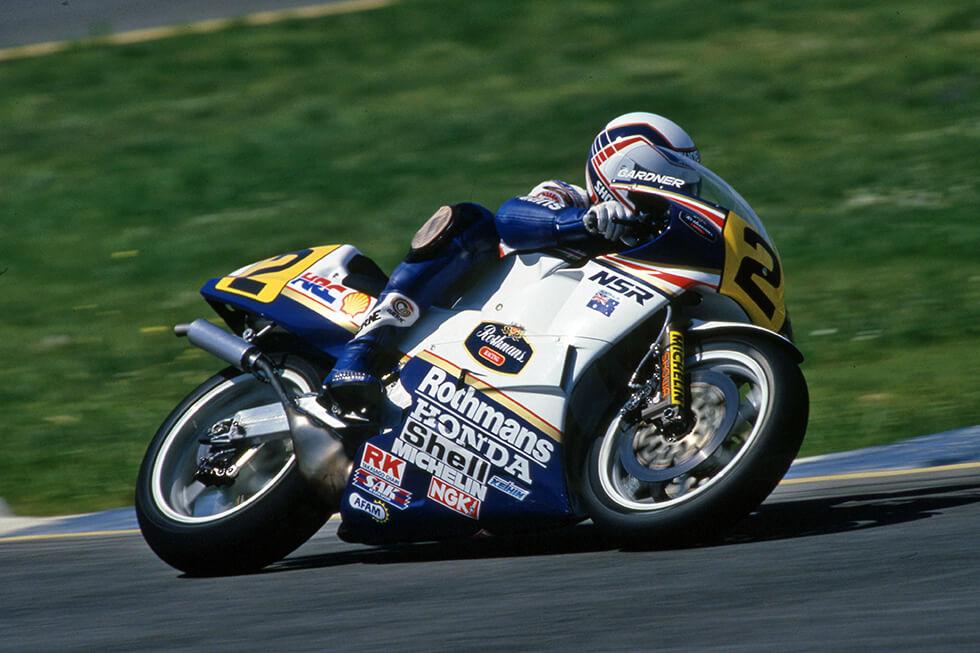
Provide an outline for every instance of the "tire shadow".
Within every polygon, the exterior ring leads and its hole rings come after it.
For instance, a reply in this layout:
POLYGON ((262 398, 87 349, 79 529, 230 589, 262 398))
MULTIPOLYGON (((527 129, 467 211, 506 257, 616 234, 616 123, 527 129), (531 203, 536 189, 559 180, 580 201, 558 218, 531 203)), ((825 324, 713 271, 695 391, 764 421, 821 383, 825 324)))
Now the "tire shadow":
POLYGON ((518 535, 478 537, 443 541, 409 543, 379 546, 355 545, 363 548, 327 554, 289 557, 264 569, 261 573, 339 566, 353 564, 389 564, 422 563, 451 560, 480 559, 572 554, 614 550, 619 546, 615 541, 604 534, 590 522, 550 531, 518 535))
POLYGON ((691 545, 674 546, 625 544, 605 534, 589 521, 561 529, 517 536, 488 537, 380 546, 350 545, 353 549, 323 554, 291 556, 257 573, 274 573, 358 564, 405 564, 455 560, 561 555, 607 551, 645 551, 744 545, 750 543, 825 535, 885 527, 931 518, 954 508, 980 502, 980 479, 975 484, 893 491, 863 491, 859 488, 837 496, 780 500, 764 504, 723 536, 691 545))

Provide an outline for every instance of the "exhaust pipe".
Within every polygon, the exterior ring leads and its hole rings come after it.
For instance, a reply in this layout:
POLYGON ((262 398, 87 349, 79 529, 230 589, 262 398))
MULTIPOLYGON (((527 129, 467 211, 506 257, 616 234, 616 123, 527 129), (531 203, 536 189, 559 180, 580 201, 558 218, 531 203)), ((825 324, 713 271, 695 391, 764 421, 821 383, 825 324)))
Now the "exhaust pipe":
POLYGON ((311 404, 301 410, 286 391, 270 363, 263 355, 259 347, 203 319, 198 319, 190 324, 177 325, 174 332, 178 337, 186 336, 191 343, 221 360, 246 372, 260 372, 276 392, 284 408, 299 472, 333 511, 339 509, 341 497, 353 467, 338 432, 324 421, 330 416, 317 405, 311 404), (310 416, 316 408, 323 416, 316 418, 310 416))
POLYGON ((190 324, 177 325, 174 330, 175 334, 179 337, 186 336, 192 344, 227 363, 245 371, 251 371, 254 361, 261 353, 258 347, 249 343, 242 338, 231 333, 203 319, 198 319, 190 324))
POLYGON ((294 452, 300 473, 316 492, 333 513, 339 510, 342 496, 352 471, 352 462, 346 452, 340 436, 334 429, 311 417, 292 404, 286 406, 285 410, 293 443, 294 452))

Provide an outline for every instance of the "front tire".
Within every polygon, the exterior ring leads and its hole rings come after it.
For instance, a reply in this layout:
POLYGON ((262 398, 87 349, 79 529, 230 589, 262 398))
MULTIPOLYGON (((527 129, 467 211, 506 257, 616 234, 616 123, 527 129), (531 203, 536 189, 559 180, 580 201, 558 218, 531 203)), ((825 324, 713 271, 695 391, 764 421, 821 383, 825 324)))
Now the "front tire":
POLYGON ((666 438, 650 425, 626 423, 618 413, 610 419, 603 435, 594 441, 586 458, 582 494, 592 520, 611 534, 659 546, 676 546, 710 539, 730 528, 759 505, 783 477, 802 445, 808 414, 808 393, 803 375, 782 344, 763 336, 741 334, 708 337, 695 345, 686 363, 691 388, 690 406, 696 418, 695 426, 678 438, 666 438))
MULTIPOLYGON (((204 382, 179 404, 162 425, 149 445, 138 475, 135 502, 140 528, 147 543, 164 562, 191 575, 217 575, 251 572, 280 559, 309 539, 330 516, 304 479, 300 476, 288 437, 268 441, 245 463, 231 485, 206 485, 195 479, 199 460, 209 452, 209 445, 201 443, 214 423, 233 416, 240 410, 279 402, 273 389, 252 375, 230 367, 204 382)), ((323 374, 299 357, 281 355, 273 358, 282 368, 282 381, 296 392, 308 392, 318 387, 323 374)))

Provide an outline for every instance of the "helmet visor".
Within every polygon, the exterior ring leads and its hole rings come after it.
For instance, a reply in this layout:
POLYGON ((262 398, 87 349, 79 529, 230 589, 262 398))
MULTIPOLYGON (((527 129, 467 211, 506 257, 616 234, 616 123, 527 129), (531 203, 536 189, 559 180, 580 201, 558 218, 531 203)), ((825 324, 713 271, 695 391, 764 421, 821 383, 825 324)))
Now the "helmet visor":
POLYGON ((641 212, 650 213, 662 210, 665 200, 654 191, 669 191, 695 197, 700 195, 701 176, 695 168, 690 165, 690 160, 662 148, 643 148, 643 150, 623 157, 612 180, 613 187, 628 192, 630 198, 641 212))

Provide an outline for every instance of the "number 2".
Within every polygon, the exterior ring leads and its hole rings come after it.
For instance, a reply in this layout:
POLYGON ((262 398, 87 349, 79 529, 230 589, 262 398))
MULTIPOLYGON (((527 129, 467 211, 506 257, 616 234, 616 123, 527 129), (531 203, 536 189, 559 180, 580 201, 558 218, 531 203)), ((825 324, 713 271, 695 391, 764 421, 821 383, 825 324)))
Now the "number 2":
POLYGON ((739 304, 754 323, 777 332, 785 324, 786 315, 784 301, 783 275, 778 255, 770 243, 746 221, 734 213, 729 213, 724 227, 725 257, 722 279, 719 292, 732 298, 739 304))
POLYGON ((268 281, 263 281, 258 278, 285 270, 292 266, 296 261, 304 258, 313 251, 309 249, 299 251, 281 255, 268 260, 271 264, 281 259, 286 259, 283 263, 258 267, 248 271, 246 275, 233 278, 227 287, 245 294, 257 296, 269 285, 268 281))
POLYGON ((240 295, 262 303, 272 302, 279 294, 288 282, 300 274, 316 260, 334 250, 337 246, 330 246, 301 250, 277 256, 257 263, 240 276, 225 276, 216 285, 217 290, 240 295))
POLYGON ((777 256, 771 247, 757 232, 746 226, 743 235, 744 242, 754 248, 761 247, 768 255, 772 262, 772 269, 768 268, 756 259, 749 256, 743 258, 735 276, 735 283, 752 299, 767 318, 771 320, 775 313, 776 307, 766 290, 759 286, 753 277, 758 277, 773 290, 779 288, 781 284, 781 270, 777 256))

